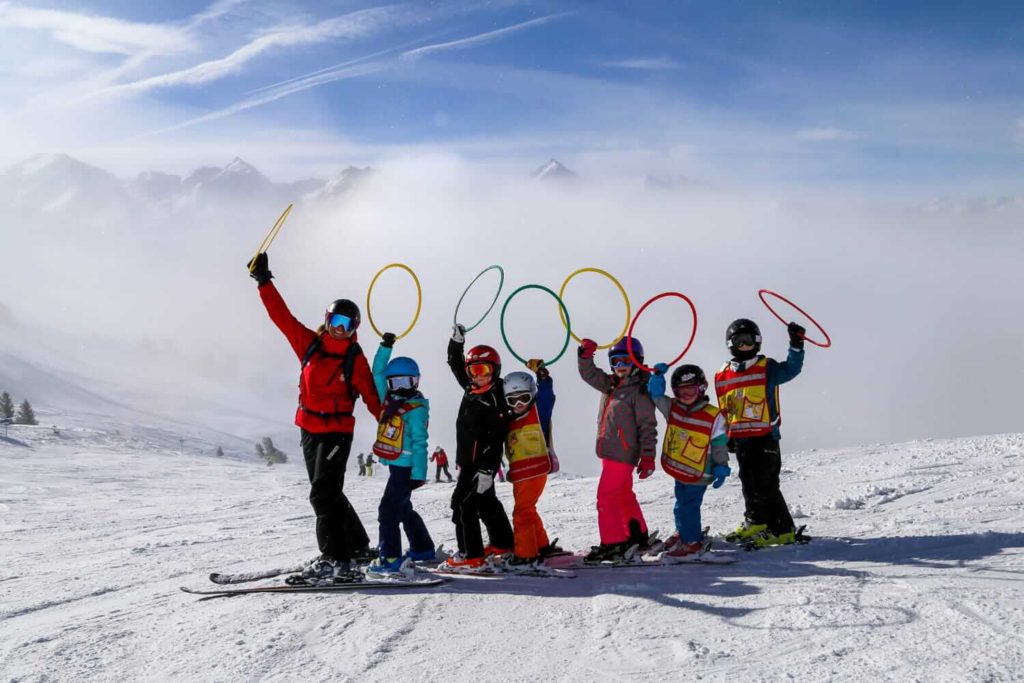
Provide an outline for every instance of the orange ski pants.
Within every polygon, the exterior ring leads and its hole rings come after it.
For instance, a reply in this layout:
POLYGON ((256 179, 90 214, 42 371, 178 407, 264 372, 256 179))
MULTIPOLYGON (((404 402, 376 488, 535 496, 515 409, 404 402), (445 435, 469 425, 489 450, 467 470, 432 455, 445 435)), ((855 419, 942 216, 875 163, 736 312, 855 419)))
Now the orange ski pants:
POLYGON ((546 484, 547 475, 513 483, 514 502, 513 517, 514 541, 514 552, 516 556, 524 558, 533 558, 538 556, 540 548, 549 545, 549 540, 540 517, 537 511, 536 506, 546 484))

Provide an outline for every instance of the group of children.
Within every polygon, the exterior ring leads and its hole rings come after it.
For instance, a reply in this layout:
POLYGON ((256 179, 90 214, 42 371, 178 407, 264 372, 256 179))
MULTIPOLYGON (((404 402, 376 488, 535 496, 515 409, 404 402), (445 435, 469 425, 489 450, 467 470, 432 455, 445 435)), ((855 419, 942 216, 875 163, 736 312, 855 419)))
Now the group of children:
MULTIPOLYGON (((651 542, 645 518, 633 490, 633 474, 644 480, 657 469, 657 411, 668 421, 660 458, 661 468, 675 480, 675 532, 664 545, 668 557, 681 557, 702 551, 701 503, 708 485, 718 489, 730 474, 728 452, 736 453, 745 504, 744 522, 727 537, 761 546, 796 542, 796 532, 780 487, 778 386, 793 379, 802 368, 804 328, 789 323, 790 350, 783 363, 760 355, 761 334, 754 322, 742 318, 729 325, 725 339, 732 358, 714 375, 717 403, 709 400, 706 374, 697 365, 680 365, 669 378, 672 396, 665 396, 667 365, 655 364, 653 374, 646 372, 640 340, 623 337, 608 350, 610 373, 596 367, 597 342, 583 338, 577 351, 580 378, 601 393, 596 452, 603 465, 596 495, 600 541, 585 558, 591 562, 622 559, 633 547, 646 548, 651 542)), ((368 549, 365 531, 343 492, 344 466, 351 448, 354 400, 359 397, 379 423, 373 453, 390 471, 378 511, 379 545, 367 572, 384 574, 399 572, 407 561, 434 559, 436 546, 411 501, 412 491, 426 483, 429 402, 419 389, 420 371, 414 359, 392 356, 395 334, 385 333, 370 368, 355 338, 360 319, 359 307, 347 299, 333 302, 317 332, 304 327, 290 313, 272 282, 265 252, 248 264, 271 318, 288 339, 302 364, 296 425, 300 426, 321 555, 301 575, 308 579, 340 578, 352 570, 351 562, 368 549), (408 552, 402 552, 401 529, 410 543, 408 552)), ((549 476, 559 468, 552 444, 551 421, 555 398, 552 376, 541 360, 528 361, 529 372, 516 371, 501 377, 501 358, 494 348, 481 344, 465 350, 465 327, 455 324, 448 346, 448 365, 464 393, 456 421, 456 481, 450 505, 459 551, 446 562, 451 568, 473 571, 494 556, 505 556, 510 567, 532 566, 561 551, 549 538, 536 508, 549 476), (505 455, 514 499, 512 523, 495 493, 494 482, 505 455)), ((434 453, 438 481, 448 458, 434 453)))

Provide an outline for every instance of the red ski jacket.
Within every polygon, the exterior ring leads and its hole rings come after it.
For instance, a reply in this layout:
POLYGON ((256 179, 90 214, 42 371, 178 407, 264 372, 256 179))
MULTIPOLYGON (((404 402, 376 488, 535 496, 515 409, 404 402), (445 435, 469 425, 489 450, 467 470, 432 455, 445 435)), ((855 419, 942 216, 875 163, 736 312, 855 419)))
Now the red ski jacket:
POLYGON ((431 456, 430 460, 435 461, 438 466, 443 467, 448 464, 448 457, 444 449, 436 452, 431 456))
MULTIPOLYGON (((323 333, 319 346, 302 369, 299 384, 299 403, 294 423, 301 428, 313 433, 343 432, 350 433, 354 431, 355 419, 353 415, 354 403, 342 370, 345 353, 356 340, 356 335, 344 340, 337 340, 323 333)), ((261 298, 270 318, 285 336, 299 360, 303 361, 318 334, 306 327, 293 316, 273 283, 268 282, 258 287, 261 298)), ((355 355, 351 376, 353 391, 360 397, 375 420, 379 419, 381 406, 370 368, 363 353, 355 355)))

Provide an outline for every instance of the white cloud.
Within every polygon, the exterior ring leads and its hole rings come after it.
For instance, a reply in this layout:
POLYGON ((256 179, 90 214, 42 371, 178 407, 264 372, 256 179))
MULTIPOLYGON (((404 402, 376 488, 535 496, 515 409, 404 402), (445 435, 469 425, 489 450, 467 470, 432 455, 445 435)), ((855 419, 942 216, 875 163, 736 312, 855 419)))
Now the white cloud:
POLYGON ((84 51, 98 53, 132 54, 143 50, 171 54, 187 51, 193 47, 192 38, 181 28, 167 25, 131 22, 118 19, 64 11, 29 8, 6 2, 0 4, 0 27, 47 31, 54 40, 84 51))
POLYGON ((604 62, 605 66, 616 68, 656 71, 661 70, 672 70, 681 69, 683 65, 673 59, 661 57, 663 58, 638 58, 604 62))
POLYGON ((97 94, 133 94, 157 88, 208 83, 240 72, 248 62, 266 52, 274 49, 316 44, 336 39, 350 39, 365 36, 385 25, 390 25, 396 14, 389 8, 374 8, 355 12, 309 25, 280 26, 239 48, 222 58, 204 62, 189 68, 107 88, 97 94))
POLYGON ((814 128, 812 129, 806 129, 796 132, 795 137, 799 140, 813 142, 824 142, 848 140, 856 139, 858 136, 854 133, 847 130, 836 128, 814 128))
POLYGON ((453 41, 430 45, 406 51, 401 58, 408 60, 415 60, 434 53, 471 47, 491 41, 510 33, 534 26, 544 24, 556 19, 571 15, 571 12, 563 12, 520 23, 492 31, 453 41))
POLYGON ((414 61, 431 54, 478 45, 496 39, 509 33, 544 23, 572 13, 562 13, 548 16, 462 39, 406 50, 397 58, 366 62, 376 55, 382 55, 394 52, 394 50, 386 50, 349 61, 332 68, 319 70, 310 74, 285 81, 281 85, 259 90, 258 94, 240 101, 230 106, 151 133, 156 134, 177 130, 198 124, 221 119, 323 84, 366 75, 397 67, 401 61, 414 61))

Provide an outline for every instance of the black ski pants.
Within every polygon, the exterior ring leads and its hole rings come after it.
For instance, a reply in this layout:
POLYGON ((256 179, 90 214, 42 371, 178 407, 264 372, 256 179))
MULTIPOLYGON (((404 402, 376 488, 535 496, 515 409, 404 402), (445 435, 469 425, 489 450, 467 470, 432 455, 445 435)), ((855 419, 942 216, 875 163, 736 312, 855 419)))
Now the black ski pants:
POLYGON ((472 558, 481 557, 485 554, 480 523, 486 527, 490 544, 496 547, 510 550, 514 548, 513 530, 505 510, 496 495, 494 485, 483 494, 477 493, 476 468, 461 467, 451 501, 453 513, 452 520, 456 528, 458 549, 465 557, 472 558))
POLYGON ((764 436, 739 439, 733 441, 739 467, 739 473, 745 505, 745 517, 750 524, 766 524, 769 531, 777 535, 794 530, 794 523, 780 488, 781 455, 778 440, 769 434, 764 436))
POLYGON ((452 481, 452 477, 449 471, 449 467, 447 463, 443 465, 436 465, 436 481, 439 482, 441 481, 441 474, 442 470, 443 470, 449 482, 452 481))
POLYGON ((345 470, 354 437, 351 433, 312 433, 301 429, 301 444, 311 488, 309 498, 316 516, 316 535, 320 552, 338 560, 351 560, 354 551, 363 551, 369 544, 369 538, 357 514, 343 492, 345 470))

